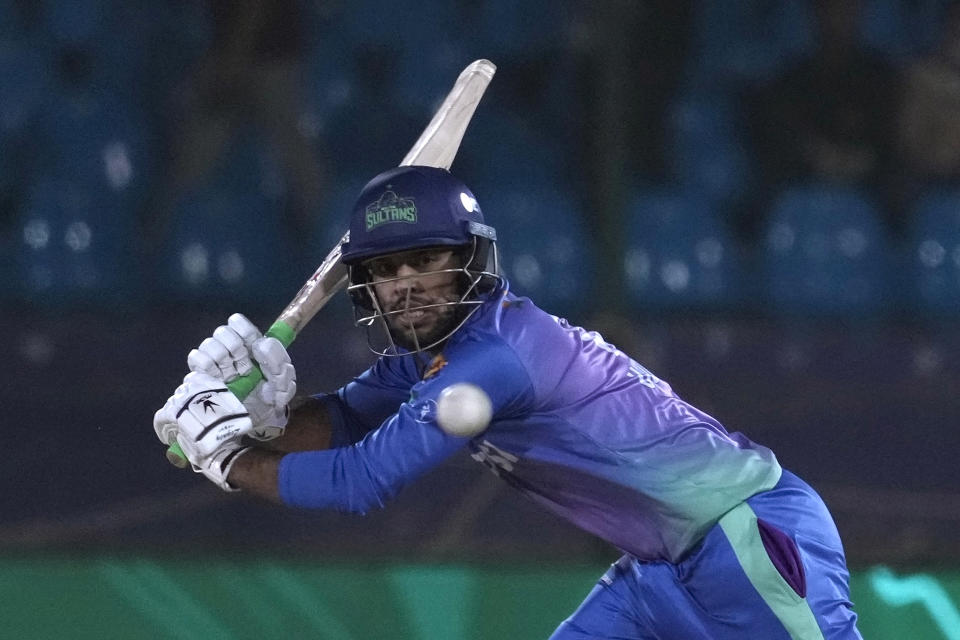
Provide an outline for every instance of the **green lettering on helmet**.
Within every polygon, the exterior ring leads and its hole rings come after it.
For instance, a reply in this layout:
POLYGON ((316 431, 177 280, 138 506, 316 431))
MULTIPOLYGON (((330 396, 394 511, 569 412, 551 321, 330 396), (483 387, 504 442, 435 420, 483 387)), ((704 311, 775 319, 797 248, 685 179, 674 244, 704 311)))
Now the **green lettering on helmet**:
POLYGON ((412 224, 417 222, 417 209, 413 199, 399 196, 394 192, 387 189, 379 199, 366 207, 365 212, 365 228, 368 232, 382 225, 399 222, 412 224))

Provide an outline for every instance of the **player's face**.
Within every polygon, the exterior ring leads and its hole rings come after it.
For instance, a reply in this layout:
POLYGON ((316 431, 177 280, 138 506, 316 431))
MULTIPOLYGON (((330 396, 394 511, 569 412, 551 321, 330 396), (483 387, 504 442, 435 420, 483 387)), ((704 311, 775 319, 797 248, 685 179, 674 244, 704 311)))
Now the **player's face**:
POLYGON ((461 273, 457 271, 463 265, 460 256, 452 250, 436 248, 403 252, 375 258, 364 263, 371 275, 374 290, 395 341, 404 348, 415 349, 432 344, 448 333, 453 328, 455 304, 461 297, 458 282, 461 273))

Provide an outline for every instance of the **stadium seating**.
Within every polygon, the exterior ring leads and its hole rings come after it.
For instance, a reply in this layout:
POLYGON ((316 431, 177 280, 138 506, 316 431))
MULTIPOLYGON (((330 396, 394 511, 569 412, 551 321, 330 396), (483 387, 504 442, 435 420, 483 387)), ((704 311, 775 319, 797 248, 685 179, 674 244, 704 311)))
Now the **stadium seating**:
POLYGON ((16 259, 16 253, 18 246, 17 230, 14 225, 0 225, 0 305, 6 305, 18 299, 22 295, 16 259))
POLYGON ((595 258, 590 236, 586 230, 584 214, 570 195, 550 183, 516 188, 503 187, 480 199, 485 220, 496 228, 503 270, 511 282, 511 290, 518 295, 528 295, 539 305, 552 313, 571 314, 590 308, 594 281, 595 258))
POLYGON ((880 52, 895 62, 903 61, 910 57, 930 51, 940 36, 940 28, 943 23, 943 10, 949 4, 949 0, 867 0, 862 6, 861 29, 863 42, 872 49, 880 52))
POLYGON ((325 195, 309 241, 308 253, 318 262, 340 239, 349 226, 351 211, 356 200, 364 185, 364 180, 359 179, 338 186, 325 195))
POLYGON ((42 150, 42 173, 86 181, 96 189, 112 194, 132 208, 145 191, 155 162, 155 155, 149 143, 148 130, 140 118, 128 95, 106 91, 79 89, 57 91, 43 105, 38 117, 39 131, 35 144, 42 150))
POLYGON ((293 286, 303 269, 285 217, 285 187, 269 150, 253 130, 240 130, 222 154, 220 162, 208 182, 183 195, 172 212, 168 231, 162 242, 160 265, 156 273, 155 288, 170 300, 181 303, 203 301, 215 303, 230 300, 251 305, 275 305, 297 287, 293 286))
POLYGON ((21 134, 34 118, 37 109, 50 87, 50 61, 45 52, 34 46, 28 41, 0 41, 0 133, 7 135, 21 134))
POLYGON ((554 0, 547 11, 533 3, 517 3, 511 0, 487 0, 478 4, 476 15, 467 17, 472 18, 477 27, 478 37, 488 51, 495 51, 505 58, 511 58, 521 56, 534 56, 566 45, 564 31, 572 24, 572 3, 561 0, 554 0))
POLYGON ((721 206, 733 203, 744 195, 749 185, 751 171, 749 159, 741 134, 738 112, 732 98, 721 92, 687 93, 674 102, 668 113, 668 126, 674 142, 670 147, 672 173, 683 187, 706 196, 711 202, 721 206))
POLYGON ((305 122, 310 132, 322 136, 330 133, 332 117, 342 109, 353 109, 357 91, 352 59, 349 50, 345 50, 342 39, 335 34, 323 33, 318 39, 306 52, 303 67, 304 80, 305 122))
POLYGON ((908 266, 905 271, 910 279, 908 290, 913 293, 913 306, 924 315, 960 314, 960 189, 933 190, 920 199, 911 211, 908 244, 908 266))
POLYGON ((702 85, 735 87, 744 83, 762 81, 771 77, 791 61, 811 50, 814 45, 811 8, 804 0, 791 0, 774 5, 764 0, 731 3, 720 0, 705 0, 694 4, 690 78, 702 85))
POLYGON ((76 44, 92 40, 98 36, 110 12, 109 6, 101 0, 72 0, 68 2, 58 1, 45 3, 44 13, 46 20, 46 30, 58 40, 67 44, 76 44))
POLYGON ((268 304, 279 300, 279 294, 292 291, 292 275, 298 271, 294 252, 285 238, 281 218, 275 204, 266 199, 214 188, 199 191, 183 199, 175 210, 170 233, 164 241, 157 286, 166 299, 179 303, 204 301, 214 303, 231 299, 246 304, 268 304))
POLYGON ((742 257, 739 249, 714 208, 702 197, 680 189, 663 187, 639 189, 631 196, 624 219, 625 253, 623 260, 624 277, 631 305, 636 309, 648 312, 679 310, 717 310, 731 308, 740 301, 743 291, 742 257))
POLYGON ((487 194, 504 189, 518 189, 528 185, 553 185, 563 189, 563 185, 571 184, 570 167, 576 163, 567 155, 563 154, 562 141, 547 139, 550 132, 530 126, 515 114, 494 104, 482 104, 479 109, 482 114, 470 123, 452 171, 469 184, 483 204, 487 194))
POLYGON ((13 39, 21 37, 32 29, 30 29, 29 21, 24 19, 24 8, 18 0, 0 0, 0 40, 13 39))
POLYGON ((817 184, 788 188, 776 198, 764 224, 761 265, 765 297, 775 312, 817 316, 834 315, 868 316, 897 306, 890 282, 890 247, 878 210, 868 197, 854 189, 817 184))
POLYGON ((138 288, 138 247, 135 222, 132 215, 107 194, 91 188, 84 181, 45 177, 36 179, 31 185, 25 202, 18 215, 16 224, 15 267, 21 295, 34 304, 90 307, 135 305, 138 288))
POLYGON ((444 37, 442 33, 437 39, 435 46, 424 52, 415 47, 406 47, 401 54, 398 63, 396 97, 404 107, 409 109, 426 123, 439 106, 462 69, 472 60, 483 56, 475 47, 471 50, 453 37, 444 37))

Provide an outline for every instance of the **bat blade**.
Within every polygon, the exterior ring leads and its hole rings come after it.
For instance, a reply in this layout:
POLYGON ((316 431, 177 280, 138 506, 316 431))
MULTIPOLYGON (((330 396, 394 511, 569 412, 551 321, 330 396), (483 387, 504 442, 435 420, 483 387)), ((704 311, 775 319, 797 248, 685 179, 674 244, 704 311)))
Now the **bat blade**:
POLYGON ((420 165, 449 169, 458 151, 468 125, 485 91, 496 71, 496 66, 488 60, 482 59, 473 62, 462 71, 453 87, 418 140, 401 162, 400 166, 420 165))
MULTIPOLYGON (((473 62, 461 72, 450 91, 422 133, 399 166, 419 165, 449 169, 452 165, 473 114, 496 71, 496 66, 488 60, 482 59, 473 62)), ((348 230, 267 331, 266 335, 276 338, 288 348, 300 331, 347 283, 347 269, 340 261, 342 245, 349 237, 348 230)), ((263 378, 262 372, 257 366, 250 373, 234 380, 227 385, 236 396, 243 401, 263 378)), ((173 465, 183 468, 189 463, 174 439, 168 443, 167 458, 173 465)))

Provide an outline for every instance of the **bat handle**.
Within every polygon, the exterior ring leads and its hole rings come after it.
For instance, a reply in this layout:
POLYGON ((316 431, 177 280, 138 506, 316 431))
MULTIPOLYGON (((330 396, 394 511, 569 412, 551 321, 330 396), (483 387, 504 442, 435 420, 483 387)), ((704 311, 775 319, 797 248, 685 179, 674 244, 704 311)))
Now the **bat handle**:
MULTIPOLYGON (((250 372, 231 381, 226 385, 239 400, 243 401, 264 378, 262 371, 255 361, 250 372)), ((285 321, 277 320, 267 331, 265 335, 277 339, 287 349, 296 337, 296 333, 285 321)), ((166 453, 167 460, 176 467, 183 468, 189 467, 189 462, 175 438, 168 446, 166 453)))

